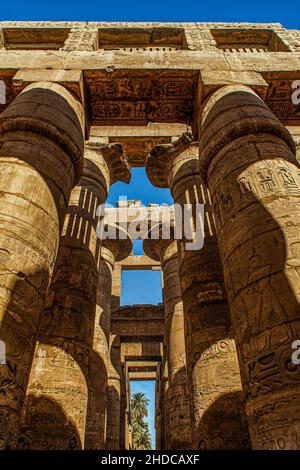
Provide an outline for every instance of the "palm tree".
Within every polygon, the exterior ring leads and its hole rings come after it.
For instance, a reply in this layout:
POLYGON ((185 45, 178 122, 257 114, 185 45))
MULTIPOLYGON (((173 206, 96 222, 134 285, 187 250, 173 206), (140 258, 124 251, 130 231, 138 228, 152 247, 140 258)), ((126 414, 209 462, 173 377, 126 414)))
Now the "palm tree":
POLYGON ((152 447, 151 442, 151 436, 149 428, 148 423, 144 422, 143 420, 138 423, 134 420, 133 422, 132 433, 132 445, 134 450, 151 450, 152 447))
POLYGON ((148 416, 148 413, 149 399, 147 399, 144 393, 137 392, 133 394, 131 401, 131 410, 132 418, 138 422, 139 422, 144 419, 143 418, 148 416))
POLYGON ((151 436, 149 428, 148 423, 144 421, 144 418, 148 416, 149 399, 146 398, 145 394, 137 392, 133 394, 131 401, 132 432, 132 446, 134 450, 151 450, 151 436))

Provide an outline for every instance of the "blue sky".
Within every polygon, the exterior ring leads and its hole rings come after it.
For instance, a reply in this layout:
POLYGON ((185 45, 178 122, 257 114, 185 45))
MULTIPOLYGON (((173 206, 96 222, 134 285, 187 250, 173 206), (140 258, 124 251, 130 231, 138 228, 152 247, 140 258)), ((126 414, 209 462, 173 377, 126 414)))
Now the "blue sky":
MULTIPOLYGON (((286 3, 278 0, 252 0, 246 3, 241 0, 230 1, 218 0, 210 1, 190 0, 186 2, 179 0, 168 1, 160 0, 140 0, 136 1, 116 0, 112 1, 104 0, 95 1, 91 0, 78 1, 72 0, 32 1, 17 0, 13 2, 7 1, 2 3, 0 9, 0 21, 25 20, 58 20, 81 21, 174 21, 183 22, 188 21, 211 22, 215 21, 224 22, 280 22, 287 28, 300 29, 300 0, 286 3)), ((117 182, 111 189, 108 202, 113 203, 121 196, 127 195, 128 199, 141 199, 146 206, 149 202, 164 203, 171 203, 172 201, 168 191, 153 188, 147 179, 143 169, 134 169, 130 186, 117 182)), ((160 283, 158 279, 159 273, 147 273, 143 275, 139 272, 124 275, 124 285, 126 292, 122 299, 123 303, 156 303, 161 301, 160 283)), ((149 418, 154 441, 154 384, 150 382, 133 382, 132 391, 143 391, 151 401, 149 418)), ((141 243, 135 243, 135 254, 141 254, 141 243)))
POLYGON ((53 0, 49 2, 17 0, 13 2, 2 2, 0 10, 0 20, 44 20, 123 21, 232 21, 275 22, 280 22, 289 28, 299 28, 299 0, 287 3, 277 0, 252 0, 246 3, 240 0, 228 1, 217 0, 213 1, 190 0, 186 2, 179 0, 168 1, 160 0, 126 0, 115 0, 111 2, 107 0, 96 0, 75 1, 53 0))
MULTIPOLYGON (((121 305, 136 304, 156 304, 162 302, 161 275, 160 271, 133 271, 129 270, 122 273, 121 305)), ((127 199, 133 199, 142 200, 143 204, 147 205, 151 202, 172 204, 173 202, 169 190, 165 189, 154 188, 147 178, 146 173, 144 168, 133 168, 132 171, 131 181, 129 185, 119 182, 112 185, 107 201, 110 204, 114 205, 120 196, 127 196, 127 199)), ((155 385, 153 381, 137 381, 131 383, 131 394, 138 392, 145 393, 146 397, 150 400, 148 421, 152 439, 152 447, 155 448, 155 429, 154 425, 155 409, 155 385)), ((142 246, 142 241, 136 241, 134 244, 134 254, 139 255, 143 253, 142 246)))

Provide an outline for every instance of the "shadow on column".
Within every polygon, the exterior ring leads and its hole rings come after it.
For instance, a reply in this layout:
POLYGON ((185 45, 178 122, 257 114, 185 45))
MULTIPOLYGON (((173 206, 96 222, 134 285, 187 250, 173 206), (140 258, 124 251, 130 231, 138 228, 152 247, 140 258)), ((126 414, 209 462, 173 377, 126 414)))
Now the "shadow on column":
MULTIPOLYGON (((240 127, 236 125, 231 133, 222 132, 219 138, 219 152, 216 146, 208 178, 218 229, 218 237, 231 316, 236 338, 244 391, 246 395, 246 408, 252 445, 259 449, 300 449, 300 365, 292 363, 293 341, 300 339, 300 260, 299 221, 300 169, 292 152, 293 142, 287 131, 261 102, 246 92, 237 98, 233 92, 231 97, 223 99, 228 111, 237 113, 236 118, 244 118, 240 127), (249 106, 245 112, 238 114, 239 108, 234 108, 234 104, 249 106), (248 134, 250 129, 257 132, 253 135, 240 135, 242 131, 248 134), (251 122, 252 116, 260 118, 251 122)), ((215 115, 210 116, 214 132, 220 125, 218 118, 228 122, 215 104, 215 115)), ((210 138, 203 146, 205 152, 206 146, 213 146, 210 138)))
POLYGON ((62 407, 54 400, 44 397, 38 398, 29 394, 27 399, 30 410, 29 418, 27 421, 28 426, 23 426, 22 434, 18 441, 18 448, 22 450, 80 450, 82 447, 75 423, 66 415, 62 407), (60 439, 57 435, 58 429, 65 428, 65 432, 60 439), (47 428, 43 425, 47 421, 47 428))
POLYGON ((17 276, 20 280, 13 285, 11 292, 10 300, 5 309, 5 314, 1 322, 1 328, 0 339, 4 341, 6 348, 6 364, 0 364, 0 399, 1 403, 0 418, 0 449, 14 449, 16 445, 18 436, 21 408, 24 401, 36 343, 38 326, 40 317, 40 312, 45 303, 45 295, 49 281, 49 271, 38 271, 30 274, 24 270, 26 272, 18 272, 17 276), (32 293, 28 302, 28 292, 32 293), (26 310, 26 317, 22 316, 26 310))
POLYGON ((120 356, 119 339, 117 336, 113 341, 110 348, 110 361, 108 374, 109 376, 109 383, 107 391, 107 407, 108 411, 107 420, 107 443, 106 450, 120 450, 120 444, 122 440, 122 435, 121 437, 122 430, 125 426, 125 422, 121 424, 121 394, 122 372, 120 356))
MULTIPOLYGON (((84 444, 87 408, 94 420, 102 416, 103 402, 99 402, 99 394, 105 392, 107 373, 104 361, 93 349, 96 308, 97 277, 100 255, 100 242, 95 233, 96 221, 95 213, 99 202, 97 197, 88 187, 88 180, 82 179, 72 193, 51 285, 48 293, 47 306, 43 314, 39 332, 39 344, 36 351, 31 373, 28 389, 30 396, 26 399, 23 411, 23 424, 19 441, 20 446, 24 438, 24 431, 28 432, 29 425, 39 447, 39 434, 42 430, 31 421, 32 396, 37 400, 43 400, 45 396, 68 412, 67 420, 56 423, 56 433, 51 434, 53 449, 68 448, 69 436, 72 429, 76 427, 79 439, 75 447, 83 448, 84 444), (74 206, 71 199, 78 197, 74 206)), ((50 413, 45 416, 41 407, 36 407, 35 411, 36 419, 41 412, 41 421, 45 435, 52 425, 50 413)), ((34 439, 32 439, 32 448, 36 448, 34 439)), ((105 427, 103 424, 103 442, 105 427)))

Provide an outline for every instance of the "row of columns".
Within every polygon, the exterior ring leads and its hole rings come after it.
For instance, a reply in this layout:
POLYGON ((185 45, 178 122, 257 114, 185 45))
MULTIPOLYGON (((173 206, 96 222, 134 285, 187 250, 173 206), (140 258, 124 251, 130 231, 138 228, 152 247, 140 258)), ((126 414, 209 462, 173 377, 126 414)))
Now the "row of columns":
POLYGON ((299 245, 297 238, 299 219, 300 172, 295 156, 294 142, 288 131, 254 92, 245 86, 227 86, 214 93, 200 111, 199 148, 193 146, 189 135, 184 135, 175 143, 156 147, 149 155, 146 165, 148 177, 156 187, 169 187, 175 202, 181 205, 203 203, 205 207, 204 228, 204 246, 199 250, 188 250, 185 239, 178 241, 178 259, 185 325, 187 368, 190 396, 193 448, 244 448, 249 446, 248 428, 252 449, 298 449, 300 444, 299 409, 299 366, 292 363, 292 344, 299 336, 300 321, 299 298, 299 245))
MULTIPOLYGON (((165 313, 165 331, 164 329, 165 341, 166 360, 168 368, 168 382, 167 389, 164 394, 166 439, 165 445, 167 449, 187 449, 191 448, 190 432, 190 422, 189 399, 187 387, 186 358, 185 350, 184 329, 183 306, 181 298, 181 293, 178 269, 177 248, 177 243, 173 240, 159 240, 151 239, 151 231, 148 239, 144 239, 144 252, 153 259, 161 262, 163 277, 163 297, 165 313)), ((157 226, 153 228, 154 234, 157 230, 157 226)))
MULTIPOLYGON (((300 178, 293 140, 286 129, 252 90, 244 86, 222 87, 210 97, 199 113, 199 149, 192 144, 190 135, 185 135, 173 144, 155 147, 146 163, 148 178, 156 186, 169 187, 175 202, 181 205, 204 203, 204 247, 189 251, 185 238, 178 242, 147 240, 144 245, 150 256, 161 260, 164 278, 164 299, 166 315, 166 378, 164 416, 166 448, 244 448, 250 446, 257 449, 300 448, 299 366, 292 363, 292 342, 300 337, 299 245, 298 241, 300 178)), ((120 346, 118 338, 109 337, 113 263, 130 254, 130 238, 99 244, 96 234, 96 206, 105 200, 110 184, 118 179, 129 180, 128 168, 119 146, 88 147, 83 168, 84 125, 82 107, 62 86, 39 82, 26 88, 0 116, 0 275, 0 339, 6 343, 7 363, 0 365, 0 447, 5 448, 119 448, 121 383, 120 346)))
POLYGON ((97 207, 105 202, 111 184, 119 180, 128 182, 130 178, 129 167, 120 144, 102 145, 88 143, 83 160, 84 134, 83 108, 62 86, 48 83, 37 83, 26 88, 0 117, 0 130, 1 212, 0 247, 1 252, 0 321, 0 339, 6 344, 6 364, 0 364, 0 386, 1 398, 0 421, 0 448, 69 449, 85 448, 102 449, 110 445, 106 438, 106 424, 114 419, 115 409, 120 403, 107 408, 107 394, 111 385, 114 365, 110 355, 110 303, 112 272, 115 261, 129 256, 132 246, 128 236, 122 243, 106 241, 101 245, 96 232, 98 219, 97 207))
MULTIPOLYGON (((192 144, 190 135, 184 135, 174 144, 158 146, 152 151, 147 161, 147 174, 153 184, 160 187, 169 187, 175 203, 181 206, 203 204, 205 209, 204 232, 204 246, 200 249, 186 249, 188 241, 184 239, 178 243, 178 290, 182 296, 185 330, 182 334, 182 340, 186 344, 187 369, 192 431, 191 446, 198 449, 243 448, 248 446, 248 437, 240 375, 234 340, 230 334, 230 321, 227 303, 225 298, 217 243, 208 190, 205 186, 199 172, 198 147, 192 144)), ((193 217, 195 224, 197 215, 194 211, 193 217)))
POLYGON ((6 344, 6 364, 0 365, 0 394, 1 398, 0 421, 0 448, 12 448, 16 447, 22 405, 24 401, 36 343, 41 314, 44 310, 46 294, 53 270, 58 249, 59 239, 71 191, 80 178, 83 161, 83 135, 84 123, 82 106, 61 86, 48 83, 37 83, 26 88, 0 116, 0 190, 0 339, 6 344))
POLYGON ((213 95, 202 110, 200 137, 200 169, 207 181, 216 218, 216 226, 226 289, 237 346, 243 385, 246 397, 246 409, 253 448, 286 449, 299 449, 300 441, 299 413, 300 409, 300 366, 292 363, 292 342, 300 336, 300 282, 300 251, 299 238, 300 208, 299 201, 300 189, 299 166, 296 161, 294 141, 289 133, 261 99, 247 87, 225 87, 213 95))

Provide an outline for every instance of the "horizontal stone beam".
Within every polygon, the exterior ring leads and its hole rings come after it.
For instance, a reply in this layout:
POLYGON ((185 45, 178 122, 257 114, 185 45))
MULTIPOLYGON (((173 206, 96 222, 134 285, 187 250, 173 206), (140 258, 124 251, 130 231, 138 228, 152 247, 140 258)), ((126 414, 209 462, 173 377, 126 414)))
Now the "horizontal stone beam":
POLYGON ((154 381, 156 380, 156 372, 129 372, 129 373, 128 377, 130 381, 145 381, 149 380, 154 381))
POLYGON ((154 340, 149 341, 149 337, 147 338, 139 338, 136 340, 129 342, 130 341, 123 342, 123 339, 121 337, 121 343, 120 347, 121 355, 121 361, 124 365, 124 362, 130 360, 144 360, 157 361, 161 359, 163 352, 163 338, 161 337, 154 340))
POLYGON ((155 261, 146 255, 130 255, 130 256, 121 261, 116 264, 119 266, 121 266, 122 270, 156 270, 160 269, 161 265, 159 261, 155 261))
POLYGON ((163 306, 136 305, 132 306, 127 306, 119 308, 112 313, 111 320, 111 333, 121 337, 121 341, 125 342, 125 336, 128 339, 140 337, 162 337, 164 334, 165 319, 164 318, 164 310, 163 306))

